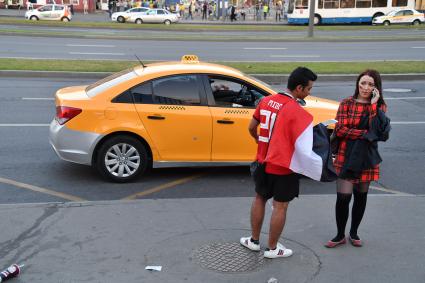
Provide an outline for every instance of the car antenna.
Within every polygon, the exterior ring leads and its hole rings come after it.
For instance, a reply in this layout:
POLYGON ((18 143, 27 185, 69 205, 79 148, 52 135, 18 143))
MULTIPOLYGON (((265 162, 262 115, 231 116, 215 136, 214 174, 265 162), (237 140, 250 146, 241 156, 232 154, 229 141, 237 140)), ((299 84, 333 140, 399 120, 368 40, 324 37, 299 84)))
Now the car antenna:
POLYGON ((136 54, 134 54, 135 56, 138 60, 144 69, 146 67, 136 54))

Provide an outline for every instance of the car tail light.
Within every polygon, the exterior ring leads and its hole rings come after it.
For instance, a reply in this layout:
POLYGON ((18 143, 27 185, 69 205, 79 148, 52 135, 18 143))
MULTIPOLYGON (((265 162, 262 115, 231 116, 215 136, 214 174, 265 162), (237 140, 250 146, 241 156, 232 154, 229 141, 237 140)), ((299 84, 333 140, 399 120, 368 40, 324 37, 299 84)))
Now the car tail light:
POLYGON ((82 109, 72 107, 62 106, 57 106, 56 109, 56 120, 57 120, 59 124, 63 125, 64 124, 82 112, 82 109))

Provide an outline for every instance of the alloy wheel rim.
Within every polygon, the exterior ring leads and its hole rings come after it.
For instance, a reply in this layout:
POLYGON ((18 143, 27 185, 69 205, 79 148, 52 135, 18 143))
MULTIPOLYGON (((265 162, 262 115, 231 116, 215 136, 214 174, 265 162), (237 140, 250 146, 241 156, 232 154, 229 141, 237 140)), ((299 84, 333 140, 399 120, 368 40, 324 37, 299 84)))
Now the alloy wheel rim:
POLYGON ((105 165, 109 173, 116 177, 120 177, 123 178, 132 176, 136 172, 140 166, 141 159, 139 153, 136 148, 129 144, 125 143, 122 143, 111 146, 106 153, 105 158, 105 165))

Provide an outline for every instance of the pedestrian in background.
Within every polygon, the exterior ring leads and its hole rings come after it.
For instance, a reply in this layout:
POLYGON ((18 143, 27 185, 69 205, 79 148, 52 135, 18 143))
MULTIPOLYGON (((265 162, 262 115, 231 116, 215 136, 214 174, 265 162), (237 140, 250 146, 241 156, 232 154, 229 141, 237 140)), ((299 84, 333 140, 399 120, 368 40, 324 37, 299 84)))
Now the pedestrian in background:
POLYGON ((358 235, 358 229, 365 211, 370 182, 379 180, 379 164, 381 160, 377 151, 377 140, 384 140, 388 139, 389 122, 385 115, 387 107, 382 94, 382 83, 380 75, 376 70, 367 70, 358 75, 354 95, 343 100, 340 104, 336 118, 335 134, 338 141, 338 147, 334 165, 336 171, 338 175, 337 186, 337 197, 335 207, 335 213, 337 229, 337 235, 324 246, 331 248, 346 243, 345 229, 349 214, 349 205, 353 194, 354 198, 352 210, 349 238, 352 245, 358 247, 363 245, 362 241, 358 235), (379 132, 377 133, 375 121, 379 124, 379 132), (385 136, 385 138, 375 138, 378 136, 385 136), (386 127, 382 127, 384 123, 388 123, 386 127), (372 156, 375 149, 377 155, 372 156))
MULTIPOLYGON (((311 156, 312 146, 312 129, 313 117, 297 103, 297 99, 303 99, 309 95, 313 86, 313 82, 317 79, 317 75, 307 68, 298 67, 290 74, 287 84, 287 88, 284 92, 264 97, 258 105, 249 126, 249 132, 258 144, 257 151, 257 163, 264 165, 264 182, 255 179, 255 187, 256 195, 251 206, 251 226, 252 232, 251 236, 240 238, 240 244, 253 251, 260 251, 260 235, 264 217, 267 200, 273 197, 273 209, 270 221, 268 244, 263 256, 269 258, 290 257, 293 252, 278 242, 286 222, 286 214, 289 202, 299 195, 299 175, 289 168, 294 168, 288 161, 301 157, 311 156), (256 129, 261 124, 259 134, 256 129)), ((301 162, 302 166, 309 167, 309 159, 305 162, 301 162)))

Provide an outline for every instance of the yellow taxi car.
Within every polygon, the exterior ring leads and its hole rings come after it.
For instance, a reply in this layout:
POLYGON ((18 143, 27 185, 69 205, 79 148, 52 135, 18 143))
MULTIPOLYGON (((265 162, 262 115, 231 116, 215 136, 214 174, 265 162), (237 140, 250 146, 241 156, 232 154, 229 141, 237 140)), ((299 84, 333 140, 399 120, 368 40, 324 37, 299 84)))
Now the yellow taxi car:
MULTIPOLYGON (((137 66, 112 75, 91 85, 68 87, 56 91, 56 116, 50 124, 50 143, 59 157, 67 161, 94 166, 101 175, 112 181, 124 182, 134 179, 152 166, 153 162, 249 162, 255 158, 256 144, 250 136, 247 129, 256 106, 262 97, 278 92, 266 84, 235 69, 221 65, 201 62, 194 55, 185 55, 180 62, 168 62, 137 66)), ((338 105, 335 101, 310 97, 306 101, 306 109, 313 114, 315 123, 335 118, 338 105)))
POLYGON ((373 25, 384 24, 382 25, 388 26, 392 24, 406 24, 419 25, 425 23, 425 19, 424 14, 417 11, 413 9, 404 9, 402 10, 398 10, 392 11, 387 14, 383 16, 375 17, 372 22, 373 25))

